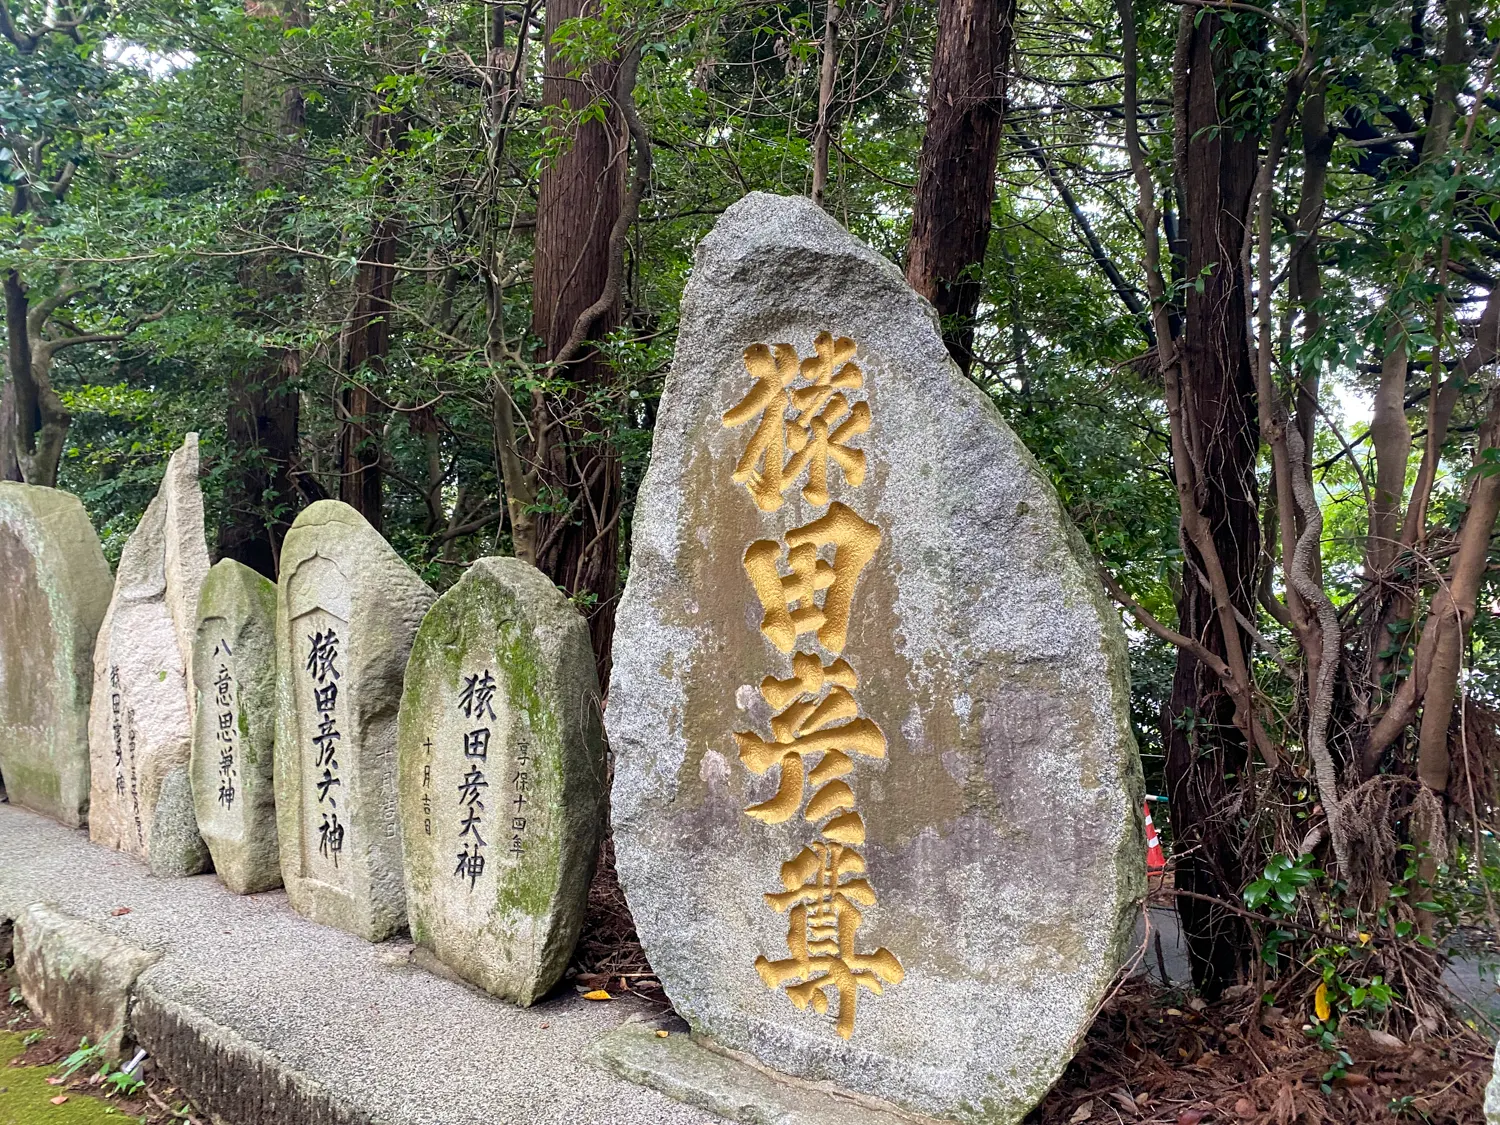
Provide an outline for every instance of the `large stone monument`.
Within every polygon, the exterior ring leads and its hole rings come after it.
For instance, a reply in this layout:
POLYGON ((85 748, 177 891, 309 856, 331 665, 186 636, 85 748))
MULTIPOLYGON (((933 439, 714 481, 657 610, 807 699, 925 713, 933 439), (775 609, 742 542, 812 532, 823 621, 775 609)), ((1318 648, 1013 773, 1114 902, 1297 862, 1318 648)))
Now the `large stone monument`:
POLYGON ((45 814, 75 828, 85 823, 89 794, 88 713, 93 684, 93 655, 96 636, 108 604, 112 585, 109 568, 85 509, 75 496, 50 488, 0 481, 0 570, 6 589, 0 600, 0 777, 10 801, 45 814))
POLYGON ((147 859, 154 874, 173 877, 204 871, 209 860, 193 815, 188 776, 194 706, 189 679, 199 591, 209 567, 201 492, 197 435, 190 433, 170 459, 160 489, 125 545, 96 650, 90 729, 91 777, 90 835, 93 840, 147 859))
POLYGON ((201 590, 193 656, 193 673, 196 707, 191 765, 191 786, 197 821, 219 877, 234 893, 253 893, 281 886, 273 781, 276 673, 275 646, 276 585, 236 560, 224 559, 211 568, 201 590))
POLYGON ((274 786, 282 875, 293 907, 306 917, 374 941, 383 940, 406 924, 403 877, 396 808, 396 754, 397 712, 406 662, 414 636, 435 595, 352 507, 332 500, 317 502, 298 515, 283 544, 276 607, 277 687, 274 786))
POLYGON ((699 248, 634 524, 629 582, 620 607, 606 722, 616 760, 612 819, 619 872, 647 957, 696 1035, 780 1071, 939 1118, 1002 1123, 1020 1120, 1064 1069, 1113 977, 1144 886, 1138 758, 1129 723, 1125 639, 1051 484, 988 400, 948 359, 932 309, 910 290, 899 271, 807 200, 753 194, 731 208, 699 248))
POLYGON ((567 967, 581 928, 604 816, 605 756, 600 719, 600 692, 587 625, 561 591, 543 573, 518 559, 482 558, 428 612, 411 651, 400 710, 399 807, 405 858, 407 908, 413 940, 467 980, 518 1004, 529 1005, 547 993, 567 967))

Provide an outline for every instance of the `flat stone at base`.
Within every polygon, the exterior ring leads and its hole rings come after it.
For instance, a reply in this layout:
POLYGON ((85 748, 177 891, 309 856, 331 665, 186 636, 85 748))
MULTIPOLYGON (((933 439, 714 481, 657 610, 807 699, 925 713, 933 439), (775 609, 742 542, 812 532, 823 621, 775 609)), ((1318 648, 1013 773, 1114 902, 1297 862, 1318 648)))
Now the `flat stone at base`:
POLYGON ((88 922, 39 903, 27 907, 16 921, 14 938, 16 975, 26 1004, 56 1031, 86 1036, 92 1044, 103 1044, 110 1060, 119 1061, 132 992, 139 975, 159 959, 160 954, 134 947, 88 922))
POLYGON ((891 1110, 884 1110, 819 1089, 782 1081, 758 1068, 701 1045, 682 1032, 659 1038, 653 1024, 628 1024, 598 1040, 592 1049, 595 1061, 628 1080, 656 1090, 682 1102, 746 1125, 906 1125, 932 1120, 891 1110))

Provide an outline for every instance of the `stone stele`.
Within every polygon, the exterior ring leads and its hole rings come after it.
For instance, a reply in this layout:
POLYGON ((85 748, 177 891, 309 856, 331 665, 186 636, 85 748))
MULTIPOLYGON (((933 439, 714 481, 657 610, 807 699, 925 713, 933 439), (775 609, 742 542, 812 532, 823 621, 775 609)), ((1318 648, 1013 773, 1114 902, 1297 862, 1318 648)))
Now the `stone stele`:
POLYGON ((212 566, 202 588, 192 661, 196 708, 191 766, 191 786, 197 821, 220 879, 233 892, 247 895, 282 885, 274 801, 273 758, 276 677, 275 644, 276 585, 240 562, 227 558, 212 566))
POLYGON ((1039 1101, 1073 1054, 1118 966, 1145 885, 1138 754, 1130 730, 1124 633, 1048 480, 990 402, 948 359, 933 312, 895 268, 807 200, 755 193, 730 208, 699 247, 636 513, 629 579, 619 611, 606 723, 616 760, 612 819, 619 874, 650 963, 695 1034, 800 1079, 820 1080, 927 1115, 966 1122, 1014 1123, 1039 1101))
POLYGON ((200 839, 185 785, 166 786, 174 770, 186 771, 190 755, 194 706, 189 678, 199 592, 209 566, 199 474, 198 437, 191 432, 170 459, 160 488, 122 551, 112 598, 96 646, 90 728, 91 774, 90 838, 147 860, 153 873, 164 876, 192 875, 206 869, 208 854, 200 839), (164 788, 173 799, 162 802, 164 788))
POLYGON ((400 710, 399 807, 404 849, 408 913, 413 940, 465 979, 517 1004, 531 1005, 561 979, 579 936, 603 822, 606 763, 600 717, 600 691, 587 625, 562 592, 539 570, 515 558, 481 558, 428 612, 411 651, 400 710))
POLYGON ((297 517, 283 544, 276 608, 277 683, 274 788, 282 875, 293 907, 308 918, 376 942, 405 926, 405 900, 396 807, 397 715, 407 657, 418 628, 435 595, 353 507, 331 500, 314 503, 297 517))
POLYGON ((89 795, 88 713, 93 684, 93 658, 96 635, 108 605, 112 583, 109 568, 85 510, 76 496, 50 488, 0 481, 0 570, 8 590, 0 601, 0 776, 10 801, 45 814, 75 828, 85 824, 89 795))

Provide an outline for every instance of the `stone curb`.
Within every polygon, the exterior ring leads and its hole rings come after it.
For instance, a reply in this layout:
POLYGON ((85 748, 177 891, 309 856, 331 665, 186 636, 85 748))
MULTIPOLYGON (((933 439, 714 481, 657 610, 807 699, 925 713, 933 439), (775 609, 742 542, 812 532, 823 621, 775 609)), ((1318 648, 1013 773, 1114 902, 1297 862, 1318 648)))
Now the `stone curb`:
POLYGON ((44 903, 33 903, 22 910, 13 927, 13 954, 18 982, 26 1004, 59 1034, 86 1036, 92 1044, 105 1046, 107 1059, 120 1061, 125 1043, 132 1040, 130 1019, 134 988, 141 974, 160 959, 160 954, 135 947, 89 922, 57 910, 44 903))
POLYGON ((183 1004, 174 1002, 144 981, 139 991, 130 1021, 135 1038, 174 1083, 219 1125, 375 1125, 376 1119, 247 1039, 183 1004))

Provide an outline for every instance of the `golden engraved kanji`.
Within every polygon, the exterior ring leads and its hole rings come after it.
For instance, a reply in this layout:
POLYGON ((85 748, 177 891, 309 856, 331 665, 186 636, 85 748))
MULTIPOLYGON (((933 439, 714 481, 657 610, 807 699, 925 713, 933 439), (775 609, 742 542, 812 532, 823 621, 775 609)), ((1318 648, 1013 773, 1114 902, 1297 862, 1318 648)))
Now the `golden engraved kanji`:
POLYGON ((815 340, 815 355, 799 362, 794 346, 754 344, 743 352, 744 366, 757 380, 743 400, 723 415, 724 426, 737 429, 756 418, 760 420, 736 466, 732 479, 746 487, 762 511, 777 511, 784 503, 783 495, 806 471, 808 480, 801 493, 807 502, 820 507, 828 503, 827 472, 830 460, 839 465, 850 487, 858 487, 865 477, 865 452, 848 447, 848 441, 870 429, 871 415, 867 401, 850 402, 843 392, 863 387, 863 371, 852 359, 856 346, 851 339, 824 332, 815 340), (799 377, 809 385, 790 389, 799 377))
POLYGON ((812 823, 834 816, 820 831, 824 837, 846 844, 864 843, 864 823, 854 808, 853 790, 841 779, 854 769, 850 753, 876 759, 885 757, 886 740, 874 721, 861 717, 850 689, 858 687, 854 672, 842 658, 826 668, 815 654, 799 652, 794 658, 794 677, 781 681, 768 676, 762 683, 761 694, 774 707, 781 703, 781 710, 771 718, 771 741, 753 732, 735 732, 741 762, 758 776, 780 766, 778 791, 771 799, 746 809, 747 814, 768 824, 783 823, 801 810, 809 783, 815 790, 803 816, 812 823), (809 771, 808 757, 816 758, 809 771))
POLYGON ((784 990, 797 1008, 827 1015, 832 997, 837 997, 836 1031, 847 1040, 854 1032, 858 991, 863 988, 876 994, 905 978, 899 959, 885 947, 863 954, 857 949, 864 908, 878 902, 856 847, 865 844, 866 827, 849 780, 856 758, 884 759, 888 743, 877 724, 859 711, 857 673, 841 654, 846 646, 855 588, 883 542, 880 528, 828 494, 828 463, 838 464, 849 487, 859 488, 866 474, 866 453, 849 447, 848 440, 871 429, 869 403, 850 400, 844 392, 864 387, 854 340, 824 332, 816 337, 813 356, 800 360, 792 344, 757 344, 745 349, 743 362, 756 381, 742 401, 722 417, 727 429, 760 419, 732 473, 765 513, 781 509, 785 494, 806 473, 802 499, 828 511, 780 538, 755 540, 745 551, 742 563, 762 609, 761 633, 783 654, 792 654, 792 675, 762 679, 759 694, 771 708, 770 739, 755 731, 735 732, 741 763, 756 776, 777 772, 776 794, 745 809, 748 816, 766 824, 782 824, 801 814, 820 837, 780 867, 783 891, 764 895, 771 908, 788 915, 787 958, 757 957, 754 966, 768 988, 784 990), (832 660, 798 646, 810 633, 832 660))
POLYGON ((800 634, 815 632, 824 648, 833 653, 841 652, 845 644, 854 589, 861 573, 873 558, 881 541, 881 531, 840 502, 833 502, 824 516, 787 533, 783 544, 774 540, 759 540, 748 546, 742 562, 763 608, 762 632, 785 654, 792 651, 800 634), (833 547, 832 562, 819 558, 820 548, 833 547), (780 575, 783 550, 790 575, 780 575), (816 594, 825 591, 821 606, 816 602, 816 594))
POLYGON ((836 1029, 845 1040, 853 1036, 858 988, 863 987, 880 996, 884 983, 900 984, 905 972, 896 956, 883 946, 870 955, 855 952, 855 938, 863 916, 857 905, 874 905, 877 896, 863 876, 866 865, 858 852, 839 844, 813 843, 781 867, 784 892, 763 896, 777 912, 789 912, 788 946, 791 957, 773 961, 761 955, 754 965, 768 988, 785 987, 791 1001, 801 1010, 811 1005, 820 1015, 828 1012, 830 988, 839 998, 836 1029))

